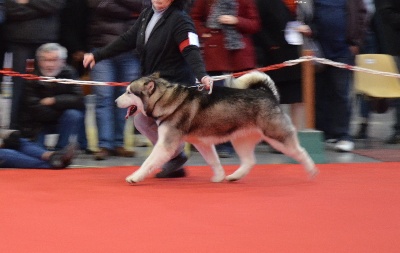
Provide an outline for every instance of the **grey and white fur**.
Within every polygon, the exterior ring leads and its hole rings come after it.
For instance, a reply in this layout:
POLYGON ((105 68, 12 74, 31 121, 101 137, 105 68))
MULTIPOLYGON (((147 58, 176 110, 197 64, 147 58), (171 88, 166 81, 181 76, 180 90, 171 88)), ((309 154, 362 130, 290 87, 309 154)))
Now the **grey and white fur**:
POLYGON ((317 168, 305 149, 300 146, 297 136, 297 132, 290 119, 281 109, 279 103, 279 95, 274 83, 269 76, 262 72, 254 71, 231 81, 230 87, 214 87, 212 94, 166 81, 155 74, 141 78, 130 83, 126 92, 115 101, 119 108, 129 108, 130 114, 142 113, 155 119, 158 125, 158 140, 149 156, 144 162, 141 167, 126 178, 127 183, 136 183, 141 181, 154 170, 161 168, 163 164, 170 160, 177 149, 184 142, 190 142, 201 154, 213 171, 212 182, 231 181, 239 180, 249 173, 252 168, 256 163, 254 152, 256 145, 261 141, 265 141, 277 150, 290 157, 301 164, 310 177, 314 177, 318 172, 317 168), (226 176, 214 146, 227 141, 231 142, 240 160, 240 167, 231 174, 226 176))

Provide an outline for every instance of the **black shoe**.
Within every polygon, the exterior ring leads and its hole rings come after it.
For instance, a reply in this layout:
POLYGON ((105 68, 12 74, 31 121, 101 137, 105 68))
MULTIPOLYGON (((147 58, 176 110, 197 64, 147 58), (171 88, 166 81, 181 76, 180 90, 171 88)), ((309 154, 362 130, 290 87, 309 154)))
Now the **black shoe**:
POLYGON ((156 178, 179 178, 184 177, 186 176, 186 172, 184 168, 183 167, 168 173, 164 170, 156 174, 156 178))
POLYGON ((76 151, 78 146, 74 143, 72 143, 68 145, 63 149, 59 151, 55 151, 51 156, 50 159, 50 163, 53 167, 55 169, 59 169, 68 167, 72 162, 72 160, 75 156, 76 151))
POLYGON ((21 136, 20 131, 14 130, 5 130, 7 133, 4 134, 7 135, 3 137, 3 141, 2 148, 10 149, 19 150, 21 143, 20 138, 21 140, 21 136))
POLYGON ((386 144, 400 144, 400 134, 393 134, 386 142, 386 144))
POLYGON ((161 172, 157 173, 155 177, 158 178, 174 178, 183 177, 187 176, 185 171, 182 167, 186 162, 188 159, 184 152, 181 152, 180 154, 166 163, 163 167, 161 172))
POLYGON ((82 150, 84 154, 89 155, 93 155, 95 152, 92 150, 88 148, 82 150))

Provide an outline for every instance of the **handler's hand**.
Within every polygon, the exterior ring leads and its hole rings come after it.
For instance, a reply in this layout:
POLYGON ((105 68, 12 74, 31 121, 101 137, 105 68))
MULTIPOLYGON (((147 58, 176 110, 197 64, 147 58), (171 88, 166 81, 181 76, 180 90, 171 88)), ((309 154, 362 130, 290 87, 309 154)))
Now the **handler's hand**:
POLYGON ((209 94, 213 93, 212 92, 213 85, 213 81, 212 77, 208 76, 204 76, 201 80, 201 82, 204 86, 206 90, 209 90, 209 94))
POLYGON ((85 55, 84 53, 83 65, 85 68, 89 66, 91 69, 95 66, 96 62, 95 63, 94 55, 91 53, 86 53, 85 55))
POLYGON ((27 0, 15 0, 16 3, 21 4, 27 4, 31 1, 27 0))
POLYGON ((312 32, 311 28, 307 25, 303 24, 303 25, 298 26, 296 30, 301 33, 305 36, 307 37, 311 37, 312 33, 312 32))
POLYGON ((53 105, 57 102, 56 101, 54 97, 48 97, 41 99, 40 102, 41 105, 45 105, 48 106, 53 105))
POLYGON ((352 45, 354 46, 350 46, 349 49, 352 54, 355 55, 359 54, 360 50, 358 46, 352 45))

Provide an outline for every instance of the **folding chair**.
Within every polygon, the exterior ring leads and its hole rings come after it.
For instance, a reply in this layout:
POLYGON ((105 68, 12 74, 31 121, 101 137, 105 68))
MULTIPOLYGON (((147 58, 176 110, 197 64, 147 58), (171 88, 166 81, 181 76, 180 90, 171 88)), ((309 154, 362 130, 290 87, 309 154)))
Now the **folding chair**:
MULTIPOLYGON (((400 80, 399 78, 356 71, 354 74, 354 87, 356 93, 363 94, 370 97, 381 98, 400 98, 400 80)), ((380 71, 394 73, 398 75, 399 71, 393 56, 384 54, 361 54, 356 56, 356 66, 369 69, 380 71)))

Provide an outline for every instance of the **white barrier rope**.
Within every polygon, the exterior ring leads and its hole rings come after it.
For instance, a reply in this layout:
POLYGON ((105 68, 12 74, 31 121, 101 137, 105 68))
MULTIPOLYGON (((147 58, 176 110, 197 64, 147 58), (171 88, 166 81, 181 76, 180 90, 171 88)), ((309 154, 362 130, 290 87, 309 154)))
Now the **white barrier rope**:
MULTIPOLYGON (((329 65, 335 67, 340 68, 372 74, 386 76, 391 77, 400 78, 400 74, 393 73, 389 72, 380 71, 354 66, 347 64, 332 61, 332 60, 310 56, 304 56, 294 60, 289 60, 282 63, 260 68, 255 69, 243 72, 236 73, 216 76, 212 76, 213 81, 217 81, 227 79, 227 78, 238 77, 246 73, 256 70, 262 71, 263 72, 280 68, 292 66, 308 61, 314 61, 325 65, 329 65)), ((126 82, 124 83, 110 82, 87 81, 70 79, 62 79, 50 77, 41 76, 37 76, 30 74, 20 74, 16 72, 9 70, 0 70, 0 74, 8 76, 15 76, 30 79, 40 80, 46 82, 54 82, 66 84, 91 85, 124 86, 126 86, 130 83, 126 82)))

